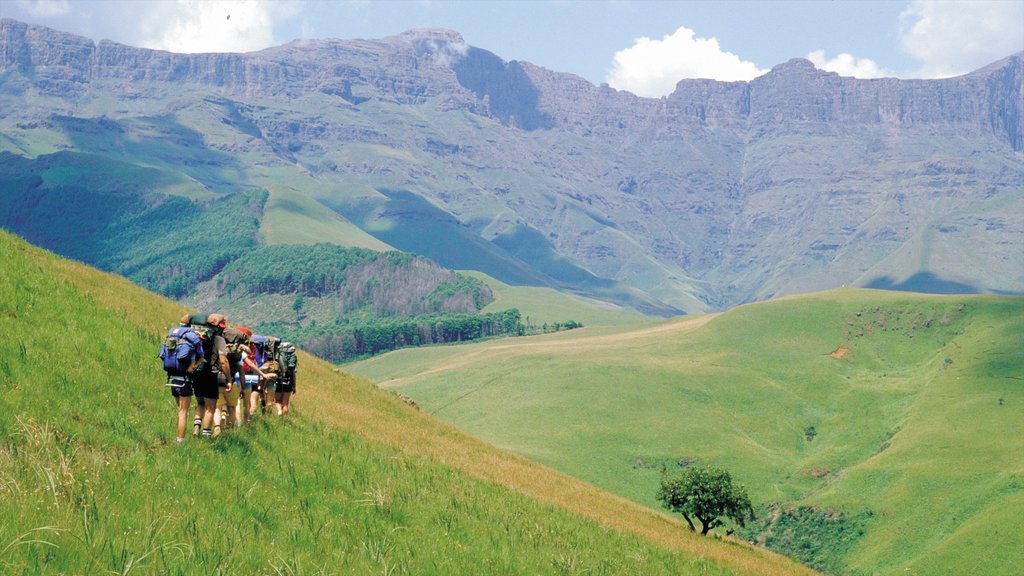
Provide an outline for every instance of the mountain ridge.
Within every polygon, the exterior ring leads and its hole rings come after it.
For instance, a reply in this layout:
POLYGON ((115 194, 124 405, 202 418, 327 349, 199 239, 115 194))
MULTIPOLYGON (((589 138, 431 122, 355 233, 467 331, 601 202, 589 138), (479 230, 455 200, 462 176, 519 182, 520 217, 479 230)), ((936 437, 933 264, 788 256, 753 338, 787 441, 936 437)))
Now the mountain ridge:
MULTIPOLYGON (((506 282, 552 286, 635 306, 655 314, 717 310, 745 302, 844 285, 871 285, 883 278, 896 287, 917 274, 982 292, 1024 293, 1023 217, 1024 55, 1015 54, 972 73, 944 80, 855 79, 817 70, 807 60, 793 59, 748 82, 680 81, 671 95, 658 99, 643 98, 469 46, 456 31, 420 30, 376 40, 302 40, 248 54, 174 54, 91 40, 9 20, 0 21, 0 95, 38 105, 0 115, 3 149, 22 154, 45 154, 84 139, 73 130, 133 136, 141 123, 170 122, 194 133, 193 149, 217 151, 219 159, 209 160, 222 173, 199 184, 218 194, 252 184, 272 189, 286 172, 294 190, 391 247, 423 254, 452 269, 479 269, 506 282), (423 243, 423 235, 460 240, 423 243), (418 236, 400 232, 419 225, 418 236)), ((165 169, 195 176, 196 168, 166 163, 165 169)), ((132 158, 127 151, 103 149, 149 165, 155 158, 132 158)))

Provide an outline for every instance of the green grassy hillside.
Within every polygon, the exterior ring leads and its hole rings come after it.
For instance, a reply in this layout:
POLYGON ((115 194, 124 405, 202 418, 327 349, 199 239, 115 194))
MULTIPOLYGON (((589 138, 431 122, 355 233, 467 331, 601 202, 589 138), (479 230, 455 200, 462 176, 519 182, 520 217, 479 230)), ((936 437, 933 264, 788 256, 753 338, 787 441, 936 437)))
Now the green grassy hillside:
POLYGON ((691 536, 683 524, 470 437, 418 411, 396 397, 308 355, 301 355, 299 391, 290 420, 266 419, 212 441, 193 440, 178 446, 173 440, 173 409, 156 356, 159 339, 183 308, 119 279, 38 250, 1 231, 0 248, 5 255, 0 282, 0 551, 0 572, 7 574, 612 574, 799 574, 808 572, 784 559, 738 543, 691 536))
POLYGON ((647 327, 626 327, 615 333, 586 329, 528 339, 471 345, 457 350, 407 350, 351 365, 346 368, 414 398, 424 409, 494 443, 653 508, 661 468, 699 460, 724 467, 749 488, 754 502, 763 506, 761 527, 748 534, 829 572, 862 574, 1014 574, 1024 559, 1024 536, 1018 530, 1024 507, 1024 299, 1011 297, 931 296, 863 290, 842 290, 740 307, 720 315, 686 317, 647 327))

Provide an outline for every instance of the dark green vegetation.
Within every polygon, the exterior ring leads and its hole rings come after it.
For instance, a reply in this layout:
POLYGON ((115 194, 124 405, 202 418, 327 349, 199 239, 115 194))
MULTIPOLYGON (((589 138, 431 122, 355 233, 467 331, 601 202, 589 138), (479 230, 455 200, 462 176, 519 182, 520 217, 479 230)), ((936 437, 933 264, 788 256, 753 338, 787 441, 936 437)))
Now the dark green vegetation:
POLYGON ((836 510, 807 505, 783 510, 773 506, 764 506, 756 513, 757 521, 737 531, 749 540, 796 559, 809 566, 828 574, 839 575, 855 575, 864 573, 859 570, 847 568, 844 559, 864 536, 872 516, 872 512, 866 511, 855 514, 849 514, 836 510))
POLYGON ((185 300, 198 308, 224 310, 234 321, 295 342, 320 357, 338 362, 404 347, 462 342, 488 337, 509 336, 576 328, 580 323, 570 321, 537 327, 523 323, 519 311, 514 308, 484 313, 480 311, 494 300, 490 287, 481 280, 444 269, 427 259, 395 251, 383 252, 325 244, 307 245, 259 246, 237 257, 197 290, 196 296, 185 300))
POLYGON ((212 442, 173 443, 173 406, 155 355, 163 331, 183 309, 118 279, 54 257, 0 231, 0 250, 5 254, 0 281, 0 515, 0 572, 33 574, 154 573, 163 574, 582 574, 802 574, 790 563, 734 544, 705 545, 669 535, 683 530, 681 524, 651 517, 631 526, 644 513, 608 495, 484 445, 414 411, 400 401, 311 357, 303 358, 304 392, 295 398, 293 419, 264 419, 212 442), (581 502, 587 513, 566 510, 568 501, 581 502), (542 485, 566 492, 543 492, 542 485))
POLYGON ((701 535, 707 535, 709 531, 723 525, 728 520, 743 527, 748 519, 753 517, 753 510, 746 490, 742 485, 733 483, 731 475, 726 471, 716 467, 698 464, 671 475, 666 473, 662 480, 657 496, 665 508, 682 515, 692 531, 696 531, 695 519, 701 524, 701 535))
POLYGON ((126 277, 140 285, 176 299, 192 293, 198 283, 208 279, 234 258, 257 246, 257 232, 267 195, 265 191, 242 192, 199 201, 157 192, 175 179, 174 175, 90 154, 63 152, 31 160, 0 151, 0 226, 13 230, 32 243, 126 277))
POLYGON ((456 355, 441 349, 406 350, 347 367, 413 399, 425 410, 452 421, 464 430, 654 508, 661 468, 705 463, 723 468, 744 482, 756 510, 772 507, 745 536, 835 574, 963 574, 1012 575, 1024 560, 1024 539, 1018 520, 1024 513, 1024 298, 985 296, 933 296, 849 289, 738 307, 721 315, 686 317, 652 326, 605 331, 587 329, 533 340, 468 345, 456 355))

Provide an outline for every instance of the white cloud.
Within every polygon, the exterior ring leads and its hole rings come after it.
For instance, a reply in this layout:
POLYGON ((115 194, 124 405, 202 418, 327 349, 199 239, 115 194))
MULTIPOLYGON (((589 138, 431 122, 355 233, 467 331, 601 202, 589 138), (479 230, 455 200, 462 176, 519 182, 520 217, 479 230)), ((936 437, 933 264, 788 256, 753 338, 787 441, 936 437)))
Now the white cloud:
POLYGON ((614 54, 612 70, 606 75, 606 80, 611 87, 632 92, 643 97, 660 97, 670 94, 679 80, 687 78, 701 78, 728 81, 750 80, 767 72, 729 52, 723 51, 716 38, 694 38, 695 31, 681 27, 672 34, 658 41, 645 37, 636 39, 634 45, 614 54))
POLYGON ((172 4, 161 4, 160 10, 151 10, 144 24, 147 38, 141 42, 146 47, 182 53, 223 52, 245 52, 263 49, 275 45, 273 33, 275 14, 281 8, 290 7, 289 3, 276 3, 269 0, 179 0, 172 4))
POLYGON ((818 69, 837 73, 842 76, 861 78, 870 78, 891 77, 896 75, 891 72, 879 67, 872 59, 858 58, 848 53, 842 53, 829 60, 825 58, 825 50, 818 50, 808 54, 807 59, 811 61, 818 69))
POLYGON ((947 77, 966 73, 1024 49, 1024 3, 1019 0, 975 0, 967 1, 915 0, 900 16, 901 42, 904 49, 923 63, 916 75, 926 78, 947 77))
POLYGON ((34 17, 41 18, 57 17, 66 15, 71 12, 71 6, 69 0, 18 0, 19 6, 29 14, 34 17))

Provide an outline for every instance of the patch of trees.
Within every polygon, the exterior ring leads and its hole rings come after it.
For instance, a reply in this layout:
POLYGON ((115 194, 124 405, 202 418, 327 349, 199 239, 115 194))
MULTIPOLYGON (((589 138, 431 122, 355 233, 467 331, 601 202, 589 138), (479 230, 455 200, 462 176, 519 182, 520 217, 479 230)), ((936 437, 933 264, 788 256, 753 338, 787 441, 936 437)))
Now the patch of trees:
POLYGON ((181 198, 168 196, 154 198, 146 210, 131 216, 125 215, 116 226, 118 232, 107 241, 99 267, 125 276, 142 286, 173 298, 182 298, 191 294, 199 283, 211 279, 234 260, 256 248, 260 216, 268 195, 263 189, 227 195, 203 204, 181 198))
POLYGON ((520 312, 515 308, 500 312, 483 314, 475 313, 455 313, 433 314, 401 318, 383 318, 337 325, 323 330, 320 334, 304 338, 300 334, 294 337, 310 352, 331 361, 340 362, 384 352, 404 347, 463 342, 491 337, 524 335, 526 328, 521 322, 520 312))
POLYGON ((218 275, 217 286, 222 293, 236 295, 287 294, 302 298, 329 298, 345 310, 364 317, 394 317, 453 312, 476 312, 494 299, 489 287, 481 281, 443 268, 426 258, 396 251, 380 252, 358 248, 348 248, 327 244, 311 245, 276 245, 259 247, 233 261, 218 275))
POLYGON ((269 324, 260 328, 266 331, 281 335, 301 344, 303 349, 332 362, 344 362, 401 348, 467 342, 485 338, 519 336, 554 331, 554 325, 561 330, 583 327, 581 323, 573 321, 542 327, 523 322, 520 310, 514 308, 492 313, 440 313, 415 316, 360 319, 339 319, 329 326, 311 326, 297 329, 293 326, 269 324))

